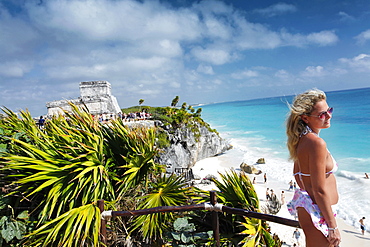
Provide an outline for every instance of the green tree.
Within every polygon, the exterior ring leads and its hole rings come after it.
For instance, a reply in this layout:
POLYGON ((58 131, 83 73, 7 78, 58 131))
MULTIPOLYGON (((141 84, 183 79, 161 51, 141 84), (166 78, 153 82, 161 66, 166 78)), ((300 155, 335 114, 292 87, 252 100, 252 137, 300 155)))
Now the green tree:
POLYGON ((139 102, 140 110, 141 112, 141 106, 144 102, 144 99, 140 99, 139 102))
POLYGON ((178 105, 179 100, 179 96, 177 96, 172 100, 171 105, 172 107, 176 107, 177 103, 178 105))
POLYGON ((191 113, 194 113, 195 111, 195 109, 191 106, 189 106, 188 109, 191 113))
POLYGON ((202 108, 198 108, 195 114, 194 113, 194 117, 200 117, 201 116, 202 108))
POLYGON ((186 110, 187 104, 185 101, 182 105, 181 109, 184 110, 186 110))

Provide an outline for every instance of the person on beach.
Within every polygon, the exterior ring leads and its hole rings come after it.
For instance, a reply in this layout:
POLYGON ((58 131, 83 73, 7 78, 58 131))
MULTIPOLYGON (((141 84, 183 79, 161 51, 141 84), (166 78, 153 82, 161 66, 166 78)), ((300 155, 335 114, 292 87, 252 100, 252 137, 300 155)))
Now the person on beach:
POLYGON ((274 190, 272 189, 269 191, 271 192, 270 195, 270 199, 274 201, 276 200, 276 195, 274 194, 274 190))
POLYGON ((264 177, 264 183, 268 182, 267 181, 267 174, 265 172, 264 177))
POLYGON ((292 190, 293 190, 293 183, 292 179, 289 183, 289 191, 292 190))
POLYGON ((281 193, 281 203, 284 204, 285 202, 285 195, 283 190, 281 193))
POLYGON ((361 232, 362 230, 362 235, 364 235, 366 230, 365 223, 364 224, 365 218, 364 216, 363 218, 362 218, 359 220, 360 224, 361 232))
POLYGON ((38 121, 38 125, 40 129, 43 129, 44 128, 45 120, 43 117, 44 116, 40 116, 39 120, 38 121))
POLYGON ((266 193, 266 200, 270 200, 271 198, 269 192, 269 188, 267 188, 266 193))
POLYGON ((298 228, 295 228, 297 229, 293 232, 293 236, 296 240, 296 244, 299 246, 301 245, 299 244, 300 234, 301 234, 298 228))
POLYGON ((341 238, 337 223, 335 218, 336 214, 335 208, 339 198, 334 173, 337 169, 337 165, 334 159, 328 150, 325 142, 319 135, 320 131, 330 127, 333 109, 328 106, 325 93, 317 89, 313 89, 296 96, 290 108, 290 113, 287 120, 287 133, 288 139, 287 143, 290 154, 290 158, 294 161, 294 167, 293 171, 296 182, 300 188, 295 191, 293 198, 287 205, 289 212, 293 215, 297 214, 299 223, 303 230, 306 237, 306 247, 340 246, 341 238))

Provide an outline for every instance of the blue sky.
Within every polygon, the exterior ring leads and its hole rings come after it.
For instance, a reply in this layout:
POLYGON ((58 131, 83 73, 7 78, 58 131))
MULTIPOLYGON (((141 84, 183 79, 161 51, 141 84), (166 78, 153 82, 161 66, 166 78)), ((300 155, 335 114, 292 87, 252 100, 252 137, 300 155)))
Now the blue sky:
POLYGON ((140 99, 145 99, 144 105, 161 106, 168 105, 177 94, 181 101, 190 104, 232 101, 295 94, 314 87, 327 91, 370 87, 370 0, 337 1, 331 0, 260 1, 254 0, 194 1, 74 0, 17 0, 1 0, 0 8, 0 104, 15 111, 28 108, 34 116, 46 113, 45 102, 63 99, 73 99, 79 97, 79 81, 106 80, 111 83, 113 93, 122 108, 137 105, 140 99))

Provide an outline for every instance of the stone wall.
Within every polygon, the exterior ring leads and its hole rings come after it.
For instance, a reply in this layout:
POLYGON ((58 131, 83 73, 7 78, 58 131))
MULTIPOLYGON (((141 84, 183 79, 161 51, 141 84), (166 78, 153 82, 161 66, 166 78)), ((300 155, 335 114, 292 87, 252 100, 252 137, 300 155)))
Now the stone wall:
POLYGON ((97 115, 102 114, 116 114, 121 111, 116 98, 111 94, 111 84, 106 81, 92 81, 88 82, 80 82, 80 95, 81 95, 78 99, 68 100, 61 100, 49 102, 45 103, 48 110, 48 115, 55 115, 62 114, 63 110, 70 111, 71 107, 69 106, 68 102, 78 105, 85 104, 89 110, 91 114, 97 115))
POLYGON ((80 93, 81 97, 93 97, 99 95, 111 95, 111 85, 109 82, 105 81, 91 81, 87 82, 80 82, 80 93))

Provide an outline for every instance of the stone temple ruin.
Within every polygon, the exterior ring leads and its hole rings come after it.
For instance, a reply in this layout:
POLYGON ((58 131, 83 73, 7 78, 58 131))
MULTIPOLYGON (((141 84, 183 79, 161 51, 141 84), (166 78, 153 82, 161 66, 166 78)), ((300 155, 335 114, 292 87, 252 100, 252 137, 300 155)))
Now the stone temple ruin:
POLYGON ((116 98, 111 93, 111 84, 107 81, 91 81, 87 82, 80 82, 80 95, 81 95, 78 99, 66 100, 59 100, 45 103, 48 111, 48 116, 63 114, 63 110, 71 111, 71 106, 67 103, 70 102, 76 105, 80 105, 85 104, 88 109, 89 109, 90 113, 95 115, 102 114, 116 114, 121 111, 116 98))

